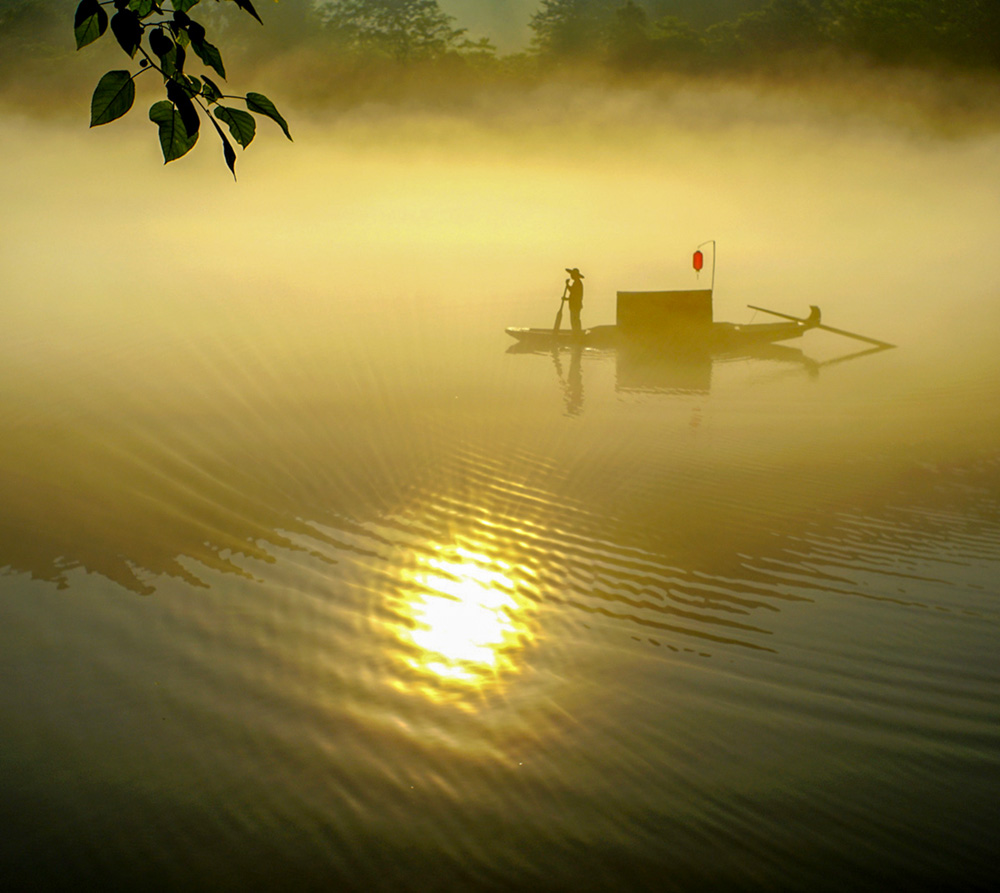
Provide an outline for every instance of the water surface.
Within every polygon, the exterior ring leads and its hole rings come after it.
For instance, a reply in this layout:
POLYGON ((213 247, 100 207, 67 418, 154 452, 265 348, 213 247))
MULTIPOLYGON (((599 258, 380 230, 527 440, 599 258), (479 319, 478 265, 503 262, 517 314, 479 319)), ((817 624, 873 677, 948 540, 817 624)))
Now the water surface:
POLYGON ((998 787, 996 580, 999 572, 996 197, 1000 144, 994 136, 952 140, 806 117, 758 98, 733 125, 686 114, 701 105, 681 95, 666 106, 591 104, 589 118, 552 130, 518 109, 484 123, 362 113, 331 126, 303 122, 294 151, 266 142, 244 157, 237 188, 209 152, 159 171, 147 130, 87 133, 8 119, 1 125, 14 160, 0 176, 4 204, 0 440, 0 652, 3 656, 3 877, 8 886, 94 884, 203 889, 710 888, 991 887, 998 787), (616 289, 697 287, 689 252, 706 237, 719 240, 715 318, 749 322, 749 303, 798 314, 819 303, 829 324, 893 341, 898 349, 845 360, 861 345, 818 331, 774 354, 644 364, 622 351, 511 354, 504 325, 551 325, 567 265, 587 274, 586 322, 613 322, 616 289))

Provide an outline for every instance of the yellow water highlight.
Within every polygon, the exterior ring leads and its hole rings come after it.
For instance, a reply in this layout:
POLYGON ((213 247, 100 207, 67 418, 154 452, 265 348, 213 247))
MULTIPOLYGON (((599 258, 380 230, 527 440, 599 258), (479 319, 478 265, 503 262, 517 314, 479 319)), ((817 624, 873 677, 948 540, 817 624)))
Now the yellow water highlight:
MULTIPOLYGON (((510 566, 462 547, 458 547, 445 556, 423 558, 418 566, 408 573, 400 611, 403 616, 395 631, 405 650, 403 659, 407 666, 425 680, 435 683, 458 683, 461 687, 477 689, 498 684, 502 678, 516 674, 519 668, 518 656, 534 638, 528 614, 529 601, 518 595, 518 587, 512 579, 510 566)), ((444 695, 439 685, 421 685, 421 691, 437 701, 444 695)))

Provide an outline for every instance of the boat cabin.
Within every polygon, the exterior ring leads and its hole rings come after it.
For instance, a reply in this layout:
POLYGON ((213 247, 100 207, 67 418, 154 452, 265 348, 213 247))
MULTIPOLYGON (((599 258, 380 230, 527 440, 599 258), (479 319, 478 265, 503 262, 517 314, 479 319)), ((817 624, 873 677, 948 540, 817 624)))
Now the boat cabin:
POLYGON ((663 291, 617 291, 616 323, 619 331, 626 337, 666 339, 670 340, 703 337, 712 330, 713 320, 712 289, 699 290, 663 291))

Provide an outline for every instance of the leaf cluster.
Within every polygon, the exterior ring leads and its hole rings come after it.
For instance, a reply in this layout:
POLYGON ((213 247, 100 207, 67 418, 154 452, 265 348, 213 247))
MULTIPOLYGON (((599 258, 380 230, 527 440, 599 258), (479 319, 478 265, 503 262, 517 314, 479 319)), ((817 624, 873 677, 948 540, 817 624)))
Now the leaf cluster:
MULTIPOLYGON (((91 100, 91 127, 106 124, 123 116, 132 108, 135 98, 135 78, 145 71, 157 71, 162 78, 167 99, 155 102, 149 111, 149 119, 156 124, 165 164, 185 155, 198 141, 202 115, 211 123, 221 141, 226 163, 235 178, 236 155, 230 137, 245 149, 256 136, 256 115, 271 118, 291 141, 287 122, 264 94, 227 95, 208 74, 192 75, 187 72, 189 50, 223 81, 227 76, 220 50, 207 39, 205 28, 188 14, 201 0, 173 0, 169 3, 148 0, 81 0, 76 10, 73 26, 78 50, 110 32, 130 60, 138 57, 139 71, 111 70, 100 78, 91 100), (223 104, 221 100, 234 100, 244 103, 247 111, 223 104), (226 125, 228 136, 218 124, 226 125)), ((261 22, 251 0, 232 0, 242 10, 261 22)))

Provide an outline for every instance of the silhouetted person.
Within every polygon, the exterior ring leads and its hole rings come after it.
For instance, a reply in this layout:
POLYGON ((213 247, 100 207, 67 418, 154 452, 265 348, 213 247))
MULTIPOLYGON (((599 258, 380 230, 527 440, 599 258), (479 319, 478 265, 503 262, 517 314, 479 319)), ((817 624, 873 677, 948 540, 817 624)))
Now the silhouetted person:
POLYGON ((582 331, 580 319, 580 313, 582 308, 584 287, 582 281, 584 277, 578 268, 566 268, 566 272, 570 274, 570 279, 567 279, 568 301, 570 312, 572 332, 578 336, 582 331))

